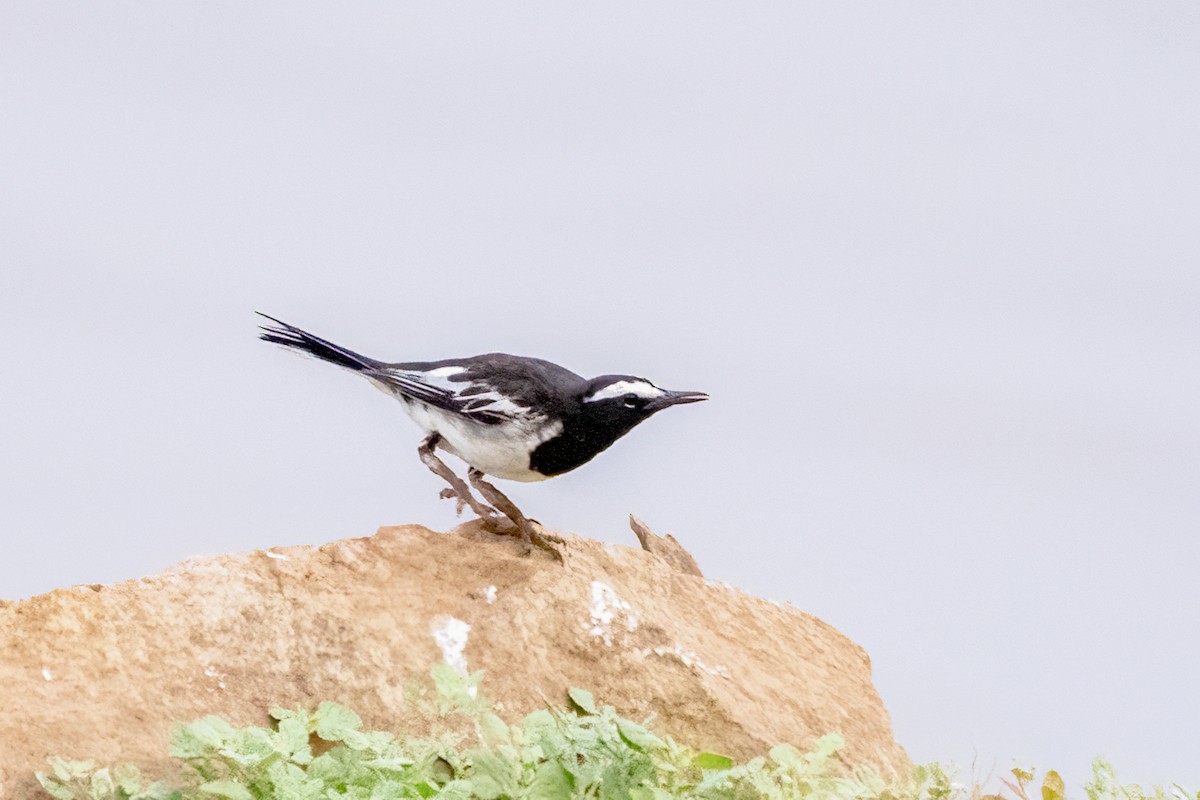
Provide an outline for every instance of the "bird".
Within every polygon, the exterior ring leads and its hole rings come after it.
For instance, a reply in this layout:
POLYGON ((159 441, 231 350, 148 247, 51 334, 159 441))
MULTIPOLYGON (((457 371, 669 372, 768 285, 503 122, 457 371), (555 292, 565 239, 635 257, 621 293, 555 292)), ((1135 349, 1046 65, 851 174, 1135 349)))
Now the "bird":
POLYGON ((499 353, 431 361, 385 362, 369 358, 258 311, 272 325, 260 325, 261 339, 355 372, 395 399, 425 434, 417 449, 421 462, 450 485, 440 496, 456 500, 459 514, 466 505, 483 520, 487 530, 519 536, 528 548, 533 545, 559 555, 552 542, 561 540, 540 531, 486 476, 521 482, 541 481, 567 473, 589 462, 646 419, 667 408, 709 399, 705 392, 662 389, 645 378, 624 374, 607 374, 588 379, 548 360, 499 353), (467 484, 435 454, 440 449, 466 463, 468 480, 484 501, 475 498, 467 484))

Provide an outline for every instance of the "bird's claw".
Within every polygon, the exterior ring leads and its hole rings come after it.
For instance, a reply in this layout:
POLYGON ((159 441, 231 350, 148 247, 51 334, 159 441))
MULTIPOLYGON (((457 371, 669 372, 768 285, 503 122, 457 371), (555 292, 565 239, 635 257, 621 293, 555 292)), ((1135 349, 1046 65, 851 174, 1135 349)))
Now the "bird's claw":
POLYGON ((555 534, 547 532, 544 526, 538 520, 526 518, 532 526, 536 526, 535 530, 537 534, 547 541, 561 545, 566 542, 563 538, 555 534))
POLYGON ((521 539, 525 544, 527 554, 534 546, 553 555, 561 563, 566 563, 562 553, 556 545, 564 545, 564 540, 556 535, 544 532, 539 524, 523 518, 520 523, 504 516, 496 516, 483 520, 485 530, 496 535, 511 536, 521 539))
POLYGON ((527 542, 549 553, 561 564, 565 564, 565 558, 562 551, 555 544, 560 546, 565 544, 562 538, 552 534, 542 533, 531 531, 527 542))
POLYGON ((456 505, 455 516, 461 516, 464 510, 467 505, 467 501, 458 494, 454 489, 448 487, 441 490, 438 496, 442 499, 451 499, 455 501, 456 505))

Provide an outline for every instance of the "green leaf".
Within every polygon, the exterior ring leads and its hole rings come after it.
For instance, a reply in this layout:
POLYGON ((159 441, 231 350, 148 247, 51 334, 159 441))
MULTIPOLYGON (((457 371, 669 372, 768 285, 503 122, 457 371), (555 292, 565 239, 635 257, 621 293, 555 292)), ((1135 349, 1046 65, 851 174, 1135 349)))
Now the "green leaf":
POLYGON ((221 749, 222 754, 233 759, 242 765, 254 765, 273 757, 277 753, 275 737, 274 733, 262 728, 252 727, 238 730, 230 746, 221 749))
POLYGON ((171 755, 177 758, 195 758, 211 755, 227 741, 235 737, 235 732, 231 725, 217 716, 209 716, 190 724, 179 727, 174 731, 171 755))
POLYGON ((665 743, 643 726, 633 721, 618 718, 616 724, 621 738, 632 748, 641 752, 665 747, 665 743))
POLYGON ((560 763, 548 761, 540 765, 537 770, 528 791, 529 800, 571 800, 573 793, 573 777, 560 763))
POLYGON ((475 755, 470 778, 470 787, 473 794, 484 800, 490 800, 514 793, 514 765, 496 753, 485 751, 477 751, 475 755))
POLYGON ((734 766, 734 762, 732 758, 724 755, 708 752, 700 752, 693 759, 693 763, 700 768, 708 770, 728 770, 734 766))
MULTIPOLYGON (((402 798, 411 797, 411 786, 389 778, 372 784, 369 795, 357 794, 351 795, 356 798, 364 797, 368 800, 398 800, 402 798)), ((291 800, 288 798, 280 800, 291 800)))
POLYGON ((309 780, 302 769, 294 764, 283 761, 277 761, 268 766, 267 773, 274 796, 291 800, 300 800, 304 798, 320 796, 321 790, 320 780, 309 780))
POLYGON ((1046 774, 1043 780, 1042 790, 1042 796, 1043 800, 1064 800, 1065 796, 1065 784, 1059 773, 1053 770, 1049 770, 1046 774))
POLYGON ((794 769, 803 768, 804 764, 800 752, 793 746, 786 744, 782 744, 774 747, 769 751, 769 756, 773 761, 782 766, 794 769))
POLYGON ((845 747, 845 741, 841 735, 834 733, 830 733, 821 737, 814 743, 813 754, 821 758, 831 756, 845 747))
POLYGON ((241 784, 227 780, 225 781, 214 781, 205 783, 198 787, 200 792, 229 800, 255 800, 248 789, 241 784))
POLYGON ((412 759, 404 757, 392 757, 388 758, 378 758, 364 762, 364 765, 375 769, 398 772, 403 772, 415 763, 412 759))
POLYGON ((140 771, 136 766, 125 764, 118 764, 113 769, 113 777, 118 787, 127 794, 131 796, 138 794, 141 790, 142 779, 140 771))
MULTIPOLYGON (((656 786, 638 786, 629 789, 629 794, 630 800, 677 800, 678 795, 671 793, 656 786)), ((695 796, 704 798, 715 797, 725 798, 727 794, 704 794, 702 793, 695 796)))
POLYGON ((111 776, 109 769, 105 768, 97 771, 91 775, 88 790, 88 797, 92 800, 111 800, 116 792, 116 786, 111 776))
POLYGON ((529 741, 538 742, 549 740, 557 741, 560 737, 558 725, 555 716, 547 710, 541 709, 528 714, 521 723, 521 727, 525 736, 529 741))
POLYGON ((273 707, 269 712, 271 717, 277 720, 281 723, 288 720, 293 720, 303 726, 307 732, 312 733, 315 729, 315 722, 312 715, 305 709, 301 708, 293 709, 287 709, 280 707, 273 707))
POLYGON ((392 741, 394 737, 386 732, 364 732, 355 730, 347 732, 342 741, 349 749, 366 753, 381 754, 392 741))
POLYGON ((184 800, 183 793, 179 790, 172 789, 169 785, 164 782, 160 781, 154 783, 147 787, 138 795, 132 800, 184 800))
POLYGON ((458 713, 472 714, 490 707, 490 704, 479 691, 480 684, 485 674, 485 670, 479 670, 466 676, 460 675, 455 669, 444 663, 435 664, 431 671, 439 712, 443 714, 458 713))
POLYGON ((280 720, 275 736, 274 749, 286 758, 302 764, 310 762, 312 757, 309 737, 309 732, 305 723, 297 718, 290 717, 280 720))
POLYGON ((362 720, 356 713, 348 708, 332 702, 324 701, 319 706, 314 716, 316 724, 315 731, 320 738, 327 741, 341 741, 351 734, 358 731, 362 725, 362 720))
POLYGON ((511 745, 512 741, 509 726, 493 712, 486 712, 479 717, 480 732, 486 744, 491 747, 496 747, 502 745, 511 745))
POLYGON ((595 704, 594 698, 591 692, 577 688, 569 688, 567 693, 570 700, 575 707, 587 714, 592 715, 596 715, 599 713, 595 704))
POLYGON ((38 771, 35 776, 45 791, 57 800, 73 800, 75 796, 75 792, 72 786, 67 783, 61 782, 56 776, 48 774, 44 772, 38 771))
POLYGON ((91 760, 81 761, 72 761, 63 759, 59 757, 51 757, 46 760, 52 768, 54 776, 61 782, 69 782, 76 778, 85 778, 95 769, 95 762, 91 760))

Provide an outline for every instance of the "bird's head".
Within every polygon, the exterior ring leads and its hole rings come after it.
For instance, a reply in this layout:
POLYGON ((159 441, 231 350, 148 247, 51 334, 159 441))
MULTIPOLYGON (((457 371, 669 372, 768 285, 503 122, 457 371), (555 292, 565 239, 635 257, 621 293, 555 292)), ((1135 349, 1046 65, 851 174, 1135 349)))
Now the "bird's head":
POLYGON ((656 386, 646 379, 627 375, 605 375, 590 380, 582 397, 582 413, 596 425, 618 436, 626 432, 655 413, 671 406, 707 400, 708 395, 702 392, 666 390, 656 386))

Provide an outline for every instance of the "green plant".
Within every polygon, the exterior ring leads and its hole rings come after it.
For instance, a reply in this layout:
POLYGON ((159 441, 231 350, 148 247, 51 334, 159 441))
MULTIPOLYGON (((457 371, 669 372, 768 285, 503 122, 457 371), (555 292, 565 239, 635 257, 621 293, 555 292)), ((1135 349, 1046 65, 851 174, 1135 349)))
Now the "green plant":
MULTIPOLYGON (((651 722, 626 719, 582 689, 569 690, 569 709, 541 709, 512 724, 502 719, 479 691, 482 672, 463 677, 442 664, 432 671, 432 690, 414 691, 413 699, 430 730, 422 735, 396 736, 388 732, 364 731, 358 714, 335 703, 321 703, 315 711, 273 708, 274 726, 236 728, 217 717, 207 717, 176 729, 170 754, 187 768, 177 785, 145 782, 136 768, 126 765, 97 769, 93 763, 50 759, 50 771, 37 773, 42 786, 57 800, 398 800, 407 798, 569 800, 576 797, 610 800, 971 800, 938 765, 919 767, 901 781, 887 782, 864 769, 845 774, 836 755, 844 744, 838 735, 825 736, 807 753, 785 744, 742 764, 718 753, 698 751, 652 732, 651 722)), ((1168 800, 1165 793, 1145 795, 1136 787, 1120 787, 1104 762, 1097 762, 1095 781, 1087 787, 1088 800, 1168 800)), ((1022 800, 1033 774, 1014 770, 1013 792, 1022 800)), ((1042 800, 1064 800, 1060 785, 1047 774, 1042 800)))

